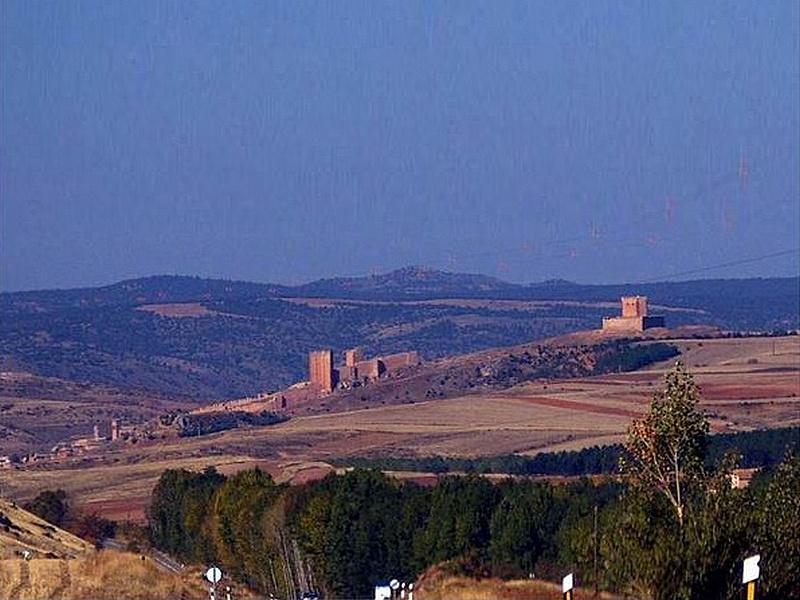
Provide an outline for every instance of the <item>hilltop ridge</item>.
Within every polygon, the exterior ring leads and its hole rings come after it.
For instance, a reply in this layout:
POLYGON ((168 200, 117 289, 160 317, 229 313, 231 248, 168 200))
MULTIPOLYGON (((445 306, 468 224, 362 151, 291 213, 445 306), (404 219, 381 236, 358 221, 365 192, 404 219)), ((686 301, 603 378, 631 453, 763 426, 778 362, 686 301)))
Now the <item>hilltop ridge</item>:
POLYGON ((0 370, 115 387, 125 392, 200 402, 229 399, 278 390, 305 378, 309 351, 328 347, 336 353, 359 345, 371 356, 416 351, 425 361, 494 348, 512 346, 599 327, 603 317, 619 312, 619 296, 633 293, 649 295, 652 309, 666 315, 668 328, 703 325, 734 332, 799 330, 800 326, 800 278, 701 281, 635 285, 589 286, 560 281, 526 285, 512 284, 490 277, 411 267, 383 275, 325 280, 297 286, 287 286, 172 276, 160 276, 131 280, 99 288, 57 291, 22 292, 0 295, 0 370))

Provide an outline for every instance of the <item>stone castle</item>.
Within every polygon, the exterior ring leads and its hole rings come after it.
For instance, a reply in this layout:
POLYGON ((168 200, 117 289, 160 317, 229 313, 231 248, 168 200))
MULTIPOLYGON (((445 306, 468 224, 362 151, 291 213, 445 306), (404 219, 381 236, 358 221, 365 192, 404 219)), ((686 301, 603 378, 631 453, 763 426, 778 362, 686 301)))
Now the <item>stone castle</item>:
POLYGON ((612 332, 627 332, 634 333, 643 331, 652 328, 665 327, 665 320, 664 316, 648 315, 648 298, 645 296, 629 296, 621 298, 622 312, 621 317, 609 317, 603 318, 602 325, 603 331, 612 332))
POLYGON ((333 352, 328 349, 309 352, 309 380, 311 385, 323 392, 329 393, 338 387, 345 388, 356 387, 392 374, 401 368, 420 365, 418 353, 414 351, 370 358, 365 358, 361 348, 355 348, 344 351, 344 364, 334 367, 333 352))

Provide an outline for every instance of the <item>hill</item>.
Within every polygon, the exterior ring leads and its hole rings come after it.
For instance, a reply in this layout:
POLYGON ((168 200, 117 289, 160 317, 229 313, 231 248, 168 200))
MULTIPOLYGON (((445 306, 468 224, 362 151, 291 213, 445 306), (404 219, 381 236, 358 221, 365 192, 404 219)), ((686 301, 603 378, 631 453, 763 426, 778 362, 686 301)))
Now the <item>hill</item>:
POLYGON ((324 280, 294 287, 171 276, 138 279, 98 288, 0 294, 0 370, 109 386, 119 390, 196 401, 231 398, 280 389, 306 377, 308 351, 325 347, 338 352, 359 345, 370 355, 417 350, 425 361, 522 343, 598 327, 603 316, 617 314, 620 294, 648 294, 653 310, 667 315, 669 327, 704 324, 731 331, 786 331, 800 328, 800 278, 728 280, 605 286, 587 286, 558 281, 526 285, 513 284, 480 275, 458 274, 419 268, 410 268, 372 277, 324 280))
MULTIPOLYGON (((0 499, 0 597, 21 600, 44 598, 73 598, 158 600, 169 597, 187 600, 207 598, 208 593, 198 568, 181 569, 158 554, 128 552, 117 550, 96 550, 93 544, 51 524, 11 502, 0 499)), ((250 597, 248 590, 237 590, 237 597, 250 597)))
MULTIPOLYGON (((572 379, 535 379, 512 386, 481 386, 461 392, 444 377, 480 363, 490 366, 514 353, 507 350, 443 360, 439 377, 425 382, 435 371, 423 371, 421 383, 444 393, 430 397, 405 395, 402 384, 416 390, 418 373, 411 373, 406 384, 401 377, 371 388, 368 402, 343 393, 316 401, 284 422, 268 426, 249 426, 207 435, 180 437, 163 429, 136 443, 103 442, 83 455, 45 460, 15 469, 0 469, 0 485, 7 496, 22 501, 31 499, 42 489, 64 489, 88 515, 94 512, 113 519, 141 521, 153 487, 164 469, 183 468, 199 472, 212 465, 225 475, 258 466, 282 482, 302 482, 331 472, 336 464, 350 464, 358 458, 481 457, 511 454, 526 456, 621 442, 632 418, 643 413, 672 361, 660 362, 635 371, 592 376, 576 370, 572 379)), ((664 340, 680 349, 682 358, 701 388, 702 408, 708 413, 713 433, 732 433, 800 425, 800 336, 664 340)), ((574 354, 576 359, 589 354, 586 348, 574 354)), ((574 360, 573 367, 578 368, 582 361, 574 360)))
MULTIPOLYGON (((160 568, 157 562, 149 558, 142 560, 142 555, 111 550, 92 551, 78 558, 62 559, 51 558, 13 559, 0 559, 0 597, 18 600, 38 600, 44 598, 111 600, 161 600, 165 598, 173 598, 185 600, 199 600, 208 598, 208 593, 198 568, 187 570, 177 574, 160 568)), ((237 589, 237 597, 253 597, 248 593, 237 589)))
POLYGON ((93 546, 88 542, 52 525, 46 521, 10 502, 0 499, 0 559, 6 559, 18 557, 27 551, 32 556, 55 558, 74 558, 85 554, 93 550, 93 546))

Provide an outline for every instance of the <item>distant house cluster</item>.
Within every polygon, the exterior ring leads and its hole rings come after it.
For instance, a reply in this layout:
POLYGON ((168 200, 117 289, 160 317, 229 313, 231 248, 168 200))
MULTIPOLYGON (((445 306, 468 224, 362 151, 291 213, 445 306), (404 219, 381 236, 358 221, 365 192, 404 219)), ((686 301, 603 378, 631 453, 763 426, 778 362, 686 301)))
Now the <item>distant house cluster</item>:
POLYGON ((94 424, 92 437, 80 437, 56 444, 49 452, 37 452, 22 456, 0 456, 0 469, 11 468, 16 464, 30 464, 44 462, 65 460, 73 457, 85 455, 100 448, 103 443, 117 441, 133 436, 132 430, 122 432, 119 421, 115 419, 111 421, 107 436, 101 434, 100 425, 94 424))
POLYGON ((93 428, 93 433, 94 441, 97 442, 109 440, 114 441, 118 440, 120 437, 120 429, 119 422, 115 419, 111 421, 109 436, 107 437, 101 435, 99 426, 96 423, 93 428))
POLYGON ((344 364, 334 367, 333 353, 330 349, 312 351, 309 355, 309 381, 316 388, 324 392, 330 392, 337 388, 344 388, 357 387, 390 375, 405 367, 420 365, 420 361, 417 351, 412 351, 365 359, 362 348, 353 348, 344 352, 344 364))
POLYGON ((645 296, 630 296, 621 298, 622 313, 620 317, 609 317, 603 318, 602 325, 603 331, 618 333, 616 332, 640 332, 652 328, 665 327, 665 320, 664 316, 649 315, 648 308, 648 298, 645 296))

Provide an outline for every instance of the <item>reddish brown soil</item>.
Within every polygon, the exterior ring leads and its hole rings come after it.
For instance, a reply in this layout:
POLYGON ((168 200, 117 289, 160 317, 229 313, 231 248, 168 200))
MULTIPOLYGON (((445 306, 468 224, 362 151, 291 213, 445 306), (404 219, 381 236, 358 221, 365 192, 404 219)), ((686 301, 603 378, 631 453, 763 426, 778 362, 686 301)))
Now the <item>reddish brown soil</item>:
POLYGON ((621 416, 634 418, 640 414, 639 412, 594 404, 583 402, 538 396, 534 397, 524 398, 525 402, 540 405, 598 414, 621 416))
POLYGON ((137 310, 141 310, 154 313, 160 316, 175 318, 198 317, 207 316, 215 313, 198 303, 173 303, 171 304, 153 304, 140 306, 137 310))

